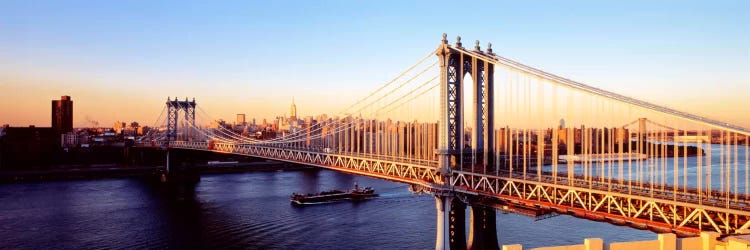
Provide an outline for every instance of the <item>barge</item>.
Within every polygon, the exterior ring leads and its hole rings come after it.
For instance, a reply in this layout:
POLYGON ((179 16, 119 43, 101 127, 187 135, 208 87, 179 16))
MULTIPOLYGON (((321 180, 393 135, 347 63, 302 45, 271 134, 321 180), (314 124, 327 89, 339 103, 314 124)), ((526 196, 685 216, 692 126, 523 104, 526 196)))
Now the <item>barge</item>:
POLYGON ((357 201, 373 198, 378 196, 371 187, 360 188, 356 183, 355 188, 347 192, 339 190, 332 190, 311 194, 299 194, 295 193, 291 195, 290 200, 293 205, 310 205, 333 202, 346 200, 357 201))

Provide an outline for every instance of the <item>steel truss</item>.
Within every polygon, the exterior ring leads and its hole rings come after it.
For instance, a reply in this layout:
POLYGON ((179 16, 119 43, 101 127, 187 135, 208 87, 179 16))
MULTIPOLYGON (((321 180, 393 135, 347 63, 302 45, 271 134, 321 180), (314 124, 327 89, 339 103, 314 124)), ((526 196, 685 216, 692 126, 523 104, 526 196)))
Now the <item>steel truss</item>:
MULTIPOLYGON (((451 185, 455 187, 455 191, 471 194, 491 196, 510 203, 519 204, 529 208, 550 209, 593 220, 606 221, 616 224, 630 224, 635 227, 657 231, 670 231, 686 235, 694 235, 705 230, 715 231, 722 234, 731 234, 737 230, 750 228, 750 211, 737 209, 748 204, 733 204, 737 208, 729 208, 700 204, 694 201, 694 197, 680 193, 677 199, 673 199, 672 193, 668 191, 650 198, 648 188, 628 190, 627 186, 604 182, 591 186, 587 183, 567 183, 567 178, 559 178, 556 185, 550 176, 543 177, 544 181, 520 180, 521 176, 505 177, 458 171, 454 171, 451 177, 451 185)), ((725 204, 718 200, 715 204, 725 204)))
POLYGON ((171 148, 189 149, 250 156, 320 167, 333 170, 362 175, 398 182, 421 185, 431 189, 440 190, 444 189, 441 184, 442 177, 436 169, 436 165, 422 165, 396 161, 384 160, 353 155, 327 153, 285 148, 271 147, 248 144, 214 143, 213 148, 209 148, 209 142, 174 141, 169 143, 171 148))
MULTIPOLYGON (((610 222, 616 224, 629 224, 636 227, 658 231, 671 231, 685 235, 694 235, 706 229, 724 234, 730 234, 740 229, 750 228, 750 211, 746 211, 691 202, 692 197, 681 194, 679 199, 673 201, 671 193, 665 193, 652 197, 646 195, 650 190, 633 188, 627 191, 627 186, 604 182, 591 186, 587 183, 567 183, 567 178, 559 178, 556 185, 549 176, 542 177, 542 181, 520 180, 518 175, 513 177, 489 175, 455 170, 450 178, 450 183, 441 183, 442 177, 435 165, 424 165, 377 159, 353 155, 336 154, 244 144, 214 143, 211 149, 208 142, 170 141, 170 148, 175 148, 208 151, 257 157, 320 167, 328 169, 421 186, 425 190, 432 192, 441 192, 450 191, 467 194, 490 196, 509 203, 518 204, 531 208, 550 209, 590 219, 610 222)), ((746 205, 737 203, 733 206, 741 206, 746 205)))

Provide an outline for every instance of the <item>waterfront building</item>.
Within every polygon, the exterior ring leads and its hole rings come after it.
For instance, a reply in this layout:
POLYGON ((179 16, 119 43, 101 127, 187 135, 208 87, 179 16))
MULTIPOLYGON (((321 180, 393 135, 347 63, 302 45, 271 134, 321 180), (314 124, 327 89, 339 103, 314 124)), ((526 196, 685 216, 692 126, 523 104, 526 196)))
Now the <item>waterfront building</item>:
POLYGON ((60 134, 70 132, 73 130, 73 102, 70 97, 71 96, 61 96, 61 100, 52 100, 51 111, 51 126, 56 132, 60 134))
POLYGON ((61 141, 61 136, 55 128, 30 126, 28 127, 5 127, 3 131, 4 135, 0 139, 0 164, 1 168, 26 168, 44 166, 48 166, 52 161, 51 155, 59 149, 61 141))

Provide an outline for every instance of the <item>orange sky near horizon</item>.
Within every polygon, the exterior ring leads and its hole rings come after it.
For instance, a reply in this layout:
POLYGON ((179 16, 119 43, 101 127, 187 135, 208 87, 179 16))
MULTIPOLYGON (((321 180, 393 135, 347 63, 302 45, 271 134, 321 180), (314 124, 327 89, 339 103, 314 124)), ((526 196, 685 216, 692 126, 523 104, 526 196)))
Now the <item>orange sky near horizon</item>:
MULTIPOLYGON (((115 121, 131 122, 136 121, 142 125, 151 126, 164 106, 166 95, 163 91, 146 91, 147 85, 137 86, 128 85, 129 79, 121 79, 117 80, 88 78, 71 74, 54 74, 44 77, 26 72, 12 74, 0 73, 0 124, 8 124, 12 126, 50 126, 50 101, 69 94, 74 102, 74 127, 89 127, 94 125, 89 121, 97 121, 101 127, 111 127, 115 121)), ((747 105, 749 101, 741 95, 747 87, 740 86, 735 90, 730 89, 710 92, 675 90, 672 96, 654 90, 639 94, 635 91, 621 94, 632 96, 646 96, 646 101, 745 127, 750 127, 750 110, 747 105)), ((197 104, 214 118, 234 121, 236 113, 246 113, 248 122, 255 118, 259 124, 265 118, 272 120, 275 116, 288 114, 292 96, 291 92, 255 94, 248 97, 231 95, 231 89, 217 92, 224 93, 228 96, 196 96, 197 104)), ((363 96, 366 91, 355 93, 332 93, 324 91, 294 96, 300 116, 317 115, 322 113, 335 114, 342 107, 352 103, 363 96)), ((377 86, 370 86, 367 91, 377 86)))

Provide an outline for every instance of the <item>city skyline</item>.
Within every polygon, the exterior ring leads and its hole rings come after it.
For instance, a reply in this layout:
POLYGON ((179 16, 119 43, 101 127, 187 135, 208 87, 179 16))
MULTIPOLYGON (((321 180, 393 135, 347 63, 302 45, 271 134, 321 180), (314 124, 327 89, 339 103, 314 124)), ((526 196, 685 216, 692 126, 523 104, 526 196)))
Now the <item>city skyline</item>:
POLYGON ((50 126, 48 101, 68 94, 76 99, 74 127, 89 127, 88 119, 107 125, 119 120, 138 121, 149 127, 157 117, 167 97, 195 97, 206 112, 228 121, 238 112, 260 120, 286 114, 293 96, 302 116, 329 115, 340 107, 354 102, 382 84, 437 45, 443 31, 452 39, 461 34, 467 44, 479 39, 484 44, 492 42, 496 53, 593 86, 663 105, 750 128, 750 113, 744 93, 749 93, 750 48, 746 42, 750 36, 742 24, 750 23, 742 12, 747 2, 649 4, 649 11, 642 8, 645 2, 624 4, 570 3, 571 13, 559 13, 557 5, 525 6, 514 3, 487 3, 488 7, 478 10, 462 5, 454 8, 485 18, 475 25, 447 21, 442 25, 426 25, 441 21, 436 16, 446 11, 440 5, 422 2, 389 4, 333 2, 317 3, 255 3, 229 2, 218 5, 207 3, 149 4, 142 2, 116 4, 35 2, 6 3, 0 12, 0 36, 9 38, 0 41, 0 104, 0 124, 50 126), (287 14, 279 16, 266 14, 278 12, 287 14), (533 16, 545 16, 544 22, 533 16))

